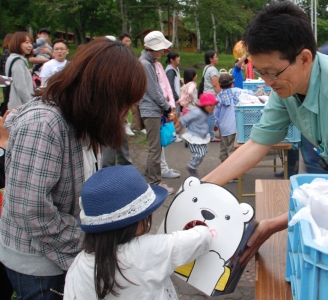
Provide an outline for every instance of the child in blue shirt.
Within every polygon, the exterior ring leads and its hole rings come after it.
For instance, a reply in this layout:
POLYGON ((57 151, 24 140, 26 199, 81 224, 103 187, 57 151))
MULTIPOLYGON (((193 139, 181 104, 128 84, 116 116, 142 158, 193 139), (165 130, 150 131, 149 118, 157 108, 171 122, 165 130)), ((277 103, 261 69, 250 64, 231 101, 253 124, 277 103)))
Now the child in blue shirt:
MULTIPOLYGON (((221 163, 225 161, 234 151, 234 145, 235 137, 237 130, 236 123, 235 110, 235 106, 239 101, 239 97, 242 93, 246 93, 252 95, 255 93, 249 90, 245 90, 238 88, 234 88, 234 82, 235 80, 233 76, 227 73, 225 73, 220 75, 219 82, 220 86, 222 90, 217 96, 218 103, 215 108, 214 114, 216 121, 216 125, 219 129, 221 134, 221 142, 220 157, 221 163)), ((236 178, 228 182, 238 182, 238 179, 236 178)))

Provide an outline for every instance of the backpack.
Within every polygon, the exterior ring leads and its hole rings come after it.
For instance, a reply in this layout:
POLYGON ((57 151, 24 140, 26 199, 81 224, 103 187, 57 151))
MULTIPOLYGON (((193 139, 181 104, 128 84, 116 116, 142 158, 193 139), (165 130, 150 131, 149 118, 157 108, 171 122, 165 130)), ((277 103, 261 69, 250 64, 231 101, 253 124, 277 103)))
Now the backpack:
POLYGON ((207 69, 211 66, 207 66, 207 67, 204 71, 204 73, 202 77, 202 79, 199 85, 198 92, 198 100, 200 96, 204 91, 204 80, 206 79, 204 79, 207 69))
POLYGON ((196 89, 196 83, 192 81, 182 87, 181 92, 180 98, 179 101, 180 105, 186 108, 191 101, 190 96, 188 92, 189 88, 192 85, 190 84, 194 84, 196 89))
MULTIPOLYGON (((8 105, 10 92, 11 87, 10 85, 3 89, 4 93, 4 101, 1 105, 1 111, 0 115, 3 116, 7 110, 8 109, 8 105)), ((15 57, 12 61, 9 67, 8 72, 8 77, 11 77, 12 67, 15 62, 19 59, 22 59, 19 57, 15 57)))

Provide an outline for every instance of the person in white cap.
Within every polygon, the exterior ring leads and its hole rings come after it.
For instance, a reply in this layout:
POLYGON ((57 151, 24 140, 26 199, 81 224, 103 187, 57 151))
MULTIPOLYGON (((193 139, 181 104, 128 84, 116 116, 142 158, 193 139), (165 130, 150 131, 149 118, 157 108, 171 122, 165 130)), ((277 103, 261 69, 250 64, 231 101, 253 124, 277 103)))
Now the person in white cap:
POLYGON ((170 47, 172 43, 166 39, 160 31, 151 31, 144 39, 144 44, 145 50, 143 50, 139 59, 145 70, 147 77, 147 88, 146 92, 139 103, 140 114, 143 120, 147 132, 148 148, 148 155, 145 173, 145 177, 150 184, 160 185, 168 190, 169 194, 173 194, 174 190, 161 182, 161 153, 160 130, 162 112, 166 117, 171 111, 171 107, 165 97, 159 84, 154 64, 156 59, 161 58, 164 53, 164 50, 170 47))

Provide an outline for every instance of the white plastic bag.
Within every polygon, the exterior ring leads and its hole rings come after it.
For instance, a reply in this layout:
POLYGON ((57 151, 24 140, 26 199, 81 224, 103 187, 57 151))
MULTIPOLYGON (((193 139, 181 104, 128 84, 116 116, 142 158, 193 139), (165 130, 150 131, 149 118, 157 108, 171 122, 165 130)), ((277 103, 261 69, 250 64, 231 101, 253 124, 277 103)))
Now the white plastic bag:
POLYGON ((245 93, 245 94, 243 93, 238 96, 240 105, 254 105, 259 106, 259 105, 263 106, 263 104, 259 99, 257 96, 250 95, 245 93))
POLYGON ((321 178, 316 178, 309 184, 304 184, 299 187, 299 189, 295 189, 292 196, 295 200, 296 199, 301 202, 304 206, 294 215, 292 219, 289 223, 290 226, 292 226, 301 220, 305 220, 308 221, 311 227, 314 241, 319 245, 326 247, 328 247, 328 180, 321 178))

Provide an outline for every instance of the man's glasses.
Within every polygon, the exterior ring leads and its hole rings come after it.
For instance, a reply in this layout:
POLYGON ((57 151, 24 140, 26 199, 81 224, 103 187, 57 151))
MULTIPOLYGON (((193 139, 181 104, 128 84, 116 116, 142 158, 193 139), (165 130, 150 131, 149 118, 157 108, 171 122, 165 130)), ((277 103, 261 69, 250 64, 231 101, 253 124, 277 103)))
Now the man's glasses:
POLYGON ((283 70, 277 73, 264 73, 257 71, 253 66, 253 69, 254 73, 255 73, 261 77, 266 77, 272 79, 277 80, 279 75, 280 75, 293 63, 296 58, 305 48, 306 47, 303 47, 294 58, 283 70))
POLYGON ((53 51, 63 51, 67 50, 67 48, 54 48, 53 51))

